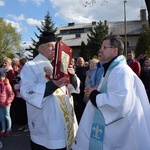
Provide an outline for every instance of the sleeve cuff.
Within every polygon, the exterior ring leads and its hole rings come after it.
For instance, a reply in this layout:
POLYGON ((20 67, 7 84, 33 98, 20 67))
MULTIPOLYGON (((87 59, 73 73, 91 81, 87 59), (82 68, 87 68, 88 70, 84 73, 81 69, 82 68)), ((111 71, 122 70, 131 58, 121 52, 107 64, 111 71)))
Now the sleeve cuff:
POLYGON ((45 94, 44 92, 44 97, 51 95, 58 87, 54 84, 52 80, 51 80, 47 82, 46 85, 45 94))
POLYGON ((77 80, 75 75, 70 75, 70 84, 72 84, 75 90, 77 87, 77 80))
POLYGON ((90 100, 95 107, 97 107, 96 101, 96 97, 99 93, 100 95, 100 92, 96 90, 92 91, 89 97, 90 100))

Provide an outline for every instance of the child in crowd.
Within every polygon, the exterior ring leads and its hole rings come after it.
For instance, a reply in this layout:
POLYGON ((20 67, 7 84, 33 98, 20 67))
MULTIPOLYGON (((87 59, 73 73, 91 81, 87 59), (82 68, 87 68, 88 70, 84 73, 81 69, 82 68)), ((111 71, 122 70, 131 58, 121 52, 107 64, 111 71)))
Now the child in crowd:
POLYGON ((8 136, 12 134, 11 127, 12 123, 10 115, 10 107, 12 102, 14 98, 14 93, 8 79, 7 80, 6 75, 4 69, 0 68, 0 119, 2 130, 1 128, 0 136, 8 136))

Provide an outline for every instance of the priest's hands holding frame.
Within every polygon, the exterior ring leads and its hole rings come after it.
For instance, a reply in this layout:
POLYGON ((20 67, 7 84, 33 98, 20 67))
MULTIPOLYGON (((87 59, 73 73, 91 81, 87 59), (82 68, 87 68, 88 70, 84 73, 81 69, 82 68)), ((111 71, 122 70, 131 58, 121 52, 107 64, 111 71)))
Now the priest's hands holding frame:
MULTIPOLYGON (((57 87, 61 87, 66 85, 67 77, 63 77, 57 80, 53 80, 53 82, 57 87)), ((68 74, 73 75, 75 74, 75 71, 72 65, 69 65, 68 68, 68 74)))

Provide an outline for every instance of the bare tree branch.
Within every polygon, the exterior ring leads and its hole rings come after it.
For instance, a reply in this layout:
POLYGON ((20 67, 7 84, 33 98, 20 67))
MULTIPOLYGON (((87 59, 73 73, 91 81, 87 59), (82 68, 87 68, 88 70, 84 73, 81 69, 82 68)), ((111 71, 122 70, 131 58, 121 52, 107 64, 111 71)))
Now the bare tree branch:
MULTIPOLYGON (((89 6, 89 7, 93 6, 96 2, 96 0, 82 0, 83 4, 85 7, 89 6)), ((108 3, 108 0, 102 0, 101 6, 105 5, 104 4, 104 3, 108 3)))

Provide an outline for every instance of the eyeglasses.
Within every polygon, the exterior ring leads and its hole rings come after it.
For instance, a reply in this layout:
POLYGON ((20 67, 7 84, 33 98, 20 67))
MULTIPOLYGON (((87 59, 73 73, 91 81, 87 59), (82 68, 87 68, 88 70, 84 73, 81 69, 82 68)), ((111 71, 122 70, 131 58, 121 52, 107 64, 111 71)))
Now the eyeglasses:
POLYGON ((101 46, 100 50, 102 50, 102 51, 108 48, 116 48, 113 46, 101 46))

